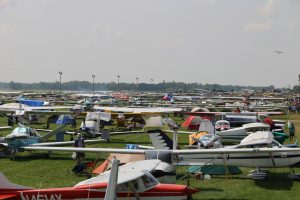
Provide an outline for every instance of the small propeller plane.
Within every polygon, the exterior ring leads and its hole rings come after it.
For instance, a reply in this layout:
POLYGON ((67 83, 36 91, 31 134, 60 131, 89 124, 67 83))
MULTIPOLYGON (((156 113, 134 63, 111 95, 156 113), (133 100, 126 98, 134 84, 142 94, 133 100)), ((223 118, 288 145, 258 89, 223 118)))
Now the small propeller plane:
POLYGON ((123 199, 131 198, 132 199, 136 198, 137 199, 145 198, 150 199, 157 199, 161 200, 166 199, 187 199, 188 196, 198 192, 198 190, 190 188, 184 185, 170 184, 160 184, 156 178, 148 172, 153 170, 160 162, 160 160, 148 160, 132 162, 117 168, 118 163, 117 160, 113 160, 113 165, 112 170, 103 173, 93 178, 81 182, 72 187, 57 188, 37 189, 11 183, 5 177, 1 172, 0 175, 0 199, 18 199, 22 200, 45 199, 61 200, 68 199, 101 199, 110 200, 118 198, 123 199))
MULTIPOLYGON (((22 147, 29 146, 62 146, 73 145, 74 141, 52 142, 44 142, 48 139, 56 134, 65 130, 66 126, 64 124, 57 127, 57 128, 42 136, 34 129, 27 126, 25 126, 21 124, 19 124, 19 126, 14 129, 11 133, 4 137, 0 137, 0 147, 5 150, 4 151, 10 155, 10 159, 12 160, 15 158, 15 154, 18 152, 23 151, 22 147)), ((85 143, 97 143, 105 140, 99 139, 95 140, 86 140, 85 143)))
MULTIPOLYGON (((23 147, 27 150, 34 150, 67 151, 109 153, 132 154, 144 154, 146 159, 151 159, 155 158, 161 160, 165 163, 175 166, 181 165, 185 166, 204 165, 210 164, 217 165, 232 166, 260 168, 270 168, 289 167, 292 169, 300 166, 300 148, 294 148, 284 147, 274 140, 274 137, 271 132, 257 132, 248 136, 242 140, 241 144, 229 148, 227 147, 212 149, 190 149, 186 150, 178 149, 171 149, 173 145, 165 138, 169 137, 160 130, 152 131, 153 136, 152 143, 156 150, 134 149, 124 149, 102 148, 79 148, 57 147, 50 147, 46 148, 42 147, 23 147)), ((169 168, 171 167, 166 165, 165 168, 169 168)))

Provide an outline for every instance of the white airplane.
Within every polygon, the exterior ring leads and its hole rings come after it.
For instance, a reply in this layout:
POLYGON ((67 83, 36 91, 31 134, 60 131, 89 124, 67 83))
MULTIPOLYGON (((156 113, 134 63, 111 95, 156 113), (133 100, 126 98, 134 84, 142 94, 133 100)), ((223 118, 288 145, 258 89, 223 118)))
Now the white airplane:
POLYGON ((0 105, 0 113, 11 113, 20 116, 25 115, 23 114, 28 113, 32 114, 34 113, 36 114, 41 113, 39 114, 50 113, 69 114, 72 112, 70 111, 66 111, 62 109, 70 109, 73 107, 71 106, 29 106, 24 104, 18 103, 8 103, 6 104, 0 105), (57 111, 52 111, 55 110, 57 111))
POLYGON ((260 132, 254 133, 246 137, 239 145, 229 148, 207 149, 172 150, 172 144, 168 143, 165 136, 161 134, 161 132, 153 130, 152 134, 158 139, 152 140, 154 147, 160 149, 156 150, 128 149, 98 148, 79 148, 57 147, 24 147, 24 149, 29 150, 65 151, 71 151, 103 153, 139 154, 144 154, 147 159, 155 158, 159 159, 174 166, 181 165, 189 166, 210 164, 217 165, 249 167, 257 168, 298 167, 300 164, 300 148, 290 148, 282 146, 278 143, 273 141, 273 135, 269 132, 260 132))
POLYGON ((72 187, 56 188, 36 189, 20 185, 14 184, 8 181, 2 173, 0 173, 0 199, 58 199, 62 200, 79 199, 102 199, 106 200, 123 199, 157 199, 161 200, 174 199, 186 199, 191 195, 199 191, 183 185, 171 184, 162 184, 148 172, 152 170, 159 164, 160 160, 147 160, 134 162, 118 167, 118 163, 117 160, 113 160, 113 165, 112 170, 103 173, 93 178, 81 182, 72 187))
POLYGON ((150 113, 166 113, 181 112, 182 110, 182 108, 161 107, 140 108, 119 107, 109 107, 97 106, 97 105, 92 108, 96 111, 107 111, 114 112, 131 113, 142 113, 146 114, 150 113))
MULTIPOLYGON (((8 155, 10 155, 10 159, 12 160, 15 158, 15 154, 18 152, 23 151, 22 147, 29 146, 43 146, 47 147, 52 146, 72 146, 74 145, 74 141, 51 142, 46 142, 46 140, 58 133, 62 132, 66 129, 66 125, 61 125, 59 126, 55 129, 50 131, 46 134, 42 136, 34 129, 31 128, 23 125, 19 124, 19 126, 15 128, 12 132, 4 137, 0 137, 0 148, 2 149, 1 153, 8 155)), ((105 140, 101 139, 97 139, 95 140, 85 140, 86 145, 87 144, 94 144, 105 141, 105 140)))

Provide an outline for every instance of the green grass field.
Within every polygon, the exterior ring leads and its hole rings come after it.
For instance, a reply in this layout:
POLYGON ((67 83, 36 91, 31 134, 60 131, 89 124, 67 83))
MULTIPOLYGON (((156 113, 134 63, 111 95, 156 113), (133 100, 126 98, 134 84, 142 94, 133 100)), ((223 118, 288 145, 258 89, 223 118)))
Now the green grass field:
MULTIPOLYGON (((210 180, 196 180, 194 176, 190 176, 190 187, 197 188, 201 191, 192 197, 196 199, 267 199, 269 198, 273 200, 278 199, 300 199, 300 182, 290 180, 287 176, 289 173, 289 168, 271 169, 271 177, 269 180, 259 181, 250 180, 245 178, 248 172, 252 168, 241 168, 244 174, 225 177, 226 176, 212 176, 210 180)), ((10 180, 15 183, 30 186, 37 188, 58 187, 71 186, 86 178, 84 177, 75 176, 71 171, 76 162, 71 159, 71 153, 53 153, 50 158, 46 157, 45 153, 39 152, 23 152, 17 154, 15 161, 10 161, 9 158, 0 158, 0 171, 10 180)), ((147 134, 141 134, 135 135, 112 136, 112 143, 104 143, 97 145, 93 145, 93 147, 115 147, 124 148, 125 144, 130 143, 137 143, 147 145, 151 144, 147 134)), ((294 122, 296 129, 296 136, 300 137, 300 115, 285 115, 278 119, 289 119, 294 122)), ((105 159, 108 154, 104 154, 87 153, 85 159, 92 161, 98 159, 101 161, 105 159)), ((186 167, 180 167, 178 170, 178 178, 186 174, 186 167)), ((180 135, 180 145, 187 144, 187 136, 180 135)), ((0 126, 6 125, 6 119, 0 117, 0 126)), ((187 180, 185 179, 177 182, 181 184, 186 184, 187 180)), ((0 134, 5 135, 9 131, 5 131, 0 134)), ((296 169, 296 172, 300 173, 300 169, 296 169)), ((68 140, 70 136, 66 136, 65 139, 68 140)), ((41 127, 39 124, 35 127, 41 127)))

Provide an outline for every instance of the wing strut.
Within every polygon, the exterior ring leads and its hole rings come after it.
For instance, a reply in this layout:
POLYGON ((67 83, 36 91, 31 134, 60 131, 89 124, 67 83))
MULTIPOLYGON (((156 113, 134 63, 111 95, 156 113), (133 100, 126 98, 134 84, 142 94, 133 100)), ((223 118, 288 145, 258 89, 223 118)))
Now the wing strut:
POLYGON ((112 161, 112 166, 109 179, 109 183, 108 183, 104 200, 113 200, 117 199, 116 191, 118 176, 118 169, 120 161, 114 158, 112 161))

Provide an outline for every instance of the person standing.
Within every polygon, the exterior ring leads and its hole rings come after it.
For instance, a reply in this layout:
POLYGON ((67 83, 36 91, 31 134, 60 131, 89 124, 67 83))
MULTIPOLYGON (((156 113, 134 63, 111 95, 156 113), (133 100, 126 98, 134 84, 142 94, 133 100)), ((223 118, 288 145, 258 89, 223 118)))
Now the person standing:
POLYGON ((291 122, 289 127, 289 131, 290 141, 293 141, 295 134, 295 128, 293 123, 291 122))
MULTIPOLYGON (((74 142, 74 147, 78 147, 80 148, 85 147, 85 143, 83 138, 81 134, 79 133, 77 137, 74 142)), ((83 152, 76 152, 76 160, 77 164, 81 163, 81 162, 85 157, 85 153, 83 152)))

